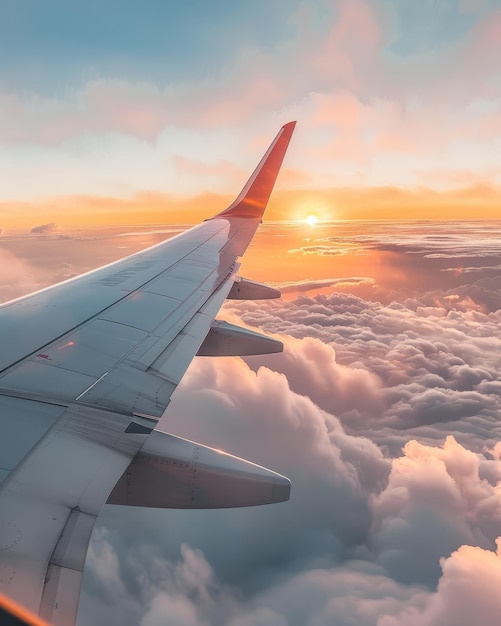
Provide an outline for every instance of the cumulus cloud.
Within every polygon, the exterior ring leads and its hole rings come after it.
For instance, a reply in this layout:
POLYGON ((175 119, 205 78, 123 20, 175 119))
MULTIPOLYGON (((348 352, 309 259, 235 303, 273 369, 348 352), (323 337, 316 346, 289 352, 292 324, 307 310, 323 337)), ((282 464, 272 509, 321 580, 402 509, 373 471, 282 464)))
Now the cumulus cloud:
MULTIPOLYGON (((332 293, 310 297, 304 295, 289 303, 274 302, 264 307, 252 304, 230 306, 230 310, 239 310, 244 322, 271 332, 291 335, 297 338, 314 337, 335 347, 337 363, 352 368, 361 367, 380 380, 384 411, 376 402, 364 418, 359 408, 342 412, 338 404, 337 413, 346 426, 392 446, 394 453, 404 444, 410 429, 429 428, 420 432, 430 437, 443 437, 448 431, 461 438, 466 432, 493 439, 497 436, 496 416, 501 408, 496 394, 485 395, 484 390, 496 380, 499 369, 498 344, 499 311, 479 312, 472 296, 470 307, 464 297, 445 306, 425 306, 425 302, 413 300, 409 306, 396 303, 385 305, 342 293, 332 293), (388 437, 387 427, 392 429, 392 436, 388 437)), ((272 357, 269 367, 283 367, 272 357)), ((291 377, 290 382, 294 390, 298 382, 291 377)), ((262 358, 253 357, 259 363, 266 363, 262 358)))
MULTIPOLYGON (((148 529, 148 539, 125 551, 129 532, 123 529, 125 512, 104 519, 105 535, 122 562, 121 575, 143 619, 167 620, 170 612, 191 624, 298 624, 311 620, 321 624, 349 624, 404 623, 407 616, 427 615, 449 574, 444 560, 465 542, 490 549, 499 526, 500 492, 493 477, 500 478, 499 458, 472 452, 450 437, 442 446, 426 446, 412 440, 401 455, 388 463, 366 438, 346 435, 336 419, 315 407, 309 400, 290 392, 286 380, 263 367, 255 374, 241 362, 236 369, 230 360, 197 359, 172 404, 179 432, 234 451, 270 464, 293 477, 294 496, 288 505, 267 509, 215 512, 201 524, 181 512, 169 512, 168 541, 163 540, 165 512, 130 519, 134 529, 141 518, 148 529), (190 590, 184 577, 172 577, 177 568, 195 568, 190 590), (160 545, 166 562, 152 564, 152 550, 160 545), (176 551, 177 541, 188 541, 199 548, 176 551), (325 488, 333 504, 317 499, 325 488), (445 571, 436 591, 432 590, 440 576, 440 562, 445 571), (369 519, 361 514, 367 506, 371 512, 369 519), (191 566, 184 564, 189 554, 191 566)), ((93 567, 98 567, 100 550, 95 553, 97 559, 88 572, 94 577, 93 567)), ((87 591, 84 607, 97 599, 87 591)))
POLYGON ((378 622, 378 626, 456 626, 467 626, 478 621, 487 626, 498 625, 501 606, 500 596, 496 592, 501 582, 501 538, 496 540, 497 548, 496 552, 472 546, 462 546, 449 557, 441 560, 442 575, 436 592, 429 597, 421 610, 413 606, 405 608, 398 616, 385 616, 378 622))
MULTIPOLYGON (((316 404, 336 415, 342 414, 350 408, 374 415, 379 414, 384 405, 381 381, 378 377, 362 367, 347 367, 336 362, 335 351, 331 345, 327 345, 315 338, 306 337, 300 341, 289 337, 285 342, 283 354, 277 357, 272 356, 265 365, 286 375, 289 385, 298 393, 309 396, 316 404)), ((248 363, 252 366, 253 358, 247 358, 248 363)), ((262 363, 262 359, 255 359, 262 363)))
POLYGON ((387 488, 372 500, 373 511, 372 544, 377 553, 377 559, 396 580, 432 585, 438 579, 440 559, 446 556, 463 544, 471 544, 491 549, 497 536, 501 519, 501 485, 480 477, 480 462, 495 465, 496 472, 500 469, 497 460, 488 461, 483 456, 461 446, 452 436, 448 436, 443 446, 438 447, 426 446, 413 440, 406 444, 403 456, 393 460, 387 488))
MULTIPOLYGON (((496 383, 497 351, 486 352, 491 330, 481 327, 490 316, 459 312, 418 312, 401 305, 383 306, 343 294, 311 298, 302 296, 291 303, 272 302, 256 307, 247 302, 242 317, 297 337, 284 336, 285 354, 247 359, 248 364, 226 360, 198 359, 190 369, 170 406, 179 432, 248 457, 292 476, 294 492, 284 519, 279 509, 213 521, 218 530, 187 529, 185 515, 176 519, 170 532, 193 542, 203 551, 222 585, 235 584, 233 609, 222 624, 303 623, 308 619, 323 623, 404 623, 409 614, 424 624, 449 571, 445 565, 469 545, 483 551, 491 550, 499 527, 501 467, 494 448, 498 434, 495 422, 499 409, 497 397, 484 386, 496 383), (223 534, 231 544, 230 553, 239 562, 228 579, 227 555, 211 548, 223 534), (277 559, 286 544, 288 550, 285 581, 270 564, 270 549, 277 559), (327 489, 335 508, 320 505, 311 490, 327 489), (245 549, 228 537, 229 526, 244 544, 254 545, 251 566, 245 549), (451 430, 458 435, 441 442, 451 430), (262 514, 267 516, 267 523, 257 521, 262 514), (318 333, 324 343, 310 338, 318 333), (430 443, 408 440, 414 436, 430 443), (249 529, 258 527, 261 537, 249 529)), ((490 323, 498 324, 496 314, 490 323)))
MULTIPOLYGON (((313 568, 305 572, 298 572, 249 597, 243 596, 235 586, 222 583, 200 550, 183 543, 177 557, 170 562, 160 557, 145 559, 136 569, 138 594, 127 597, 117 613, 125 617, 124 623, 132 623, 132 615, 141 625, 182 624, 201 626, 216 624, 231 626, 249 626, 301 624, 311 621, 326 626, 334 621, 342 626, 355 623, 369 625, 376 624, 377 618, 385 616, 399 618, 401 613, 410 607, 417 611, 425 606, 431 595, 416 586, 401 585, 387 577, 379 567, 358 561, 351 561, 336 569, 313 568)), ((94 542, 105 554, 117 557, 105 533, 100 532, 94 542)), ((99 577, 98 564, 95 553, 91 551, 88 557, 88 566, 93 576, 99 577)), ((111 581, 98 578, 100 584, 107 588, 111 581)), ((114 599, 117 603, 123 599, 119 592, 114 599)))

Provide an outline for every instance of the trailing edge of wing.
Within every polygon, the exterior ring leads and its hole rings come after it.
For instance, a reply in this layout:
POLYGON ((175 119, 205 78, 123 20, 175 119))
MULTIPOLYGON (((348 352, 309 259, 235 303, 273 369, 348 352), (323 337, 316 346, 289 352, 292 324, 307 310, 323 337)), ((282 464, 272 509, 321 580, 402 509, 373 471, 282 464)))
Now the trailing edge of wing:
POLYGON ((229 207, 214 217, 228 217, 261 218, 263 214, 272 191, 296 123, 292 121, 284 125, 281 129, 239 195, 229 207))

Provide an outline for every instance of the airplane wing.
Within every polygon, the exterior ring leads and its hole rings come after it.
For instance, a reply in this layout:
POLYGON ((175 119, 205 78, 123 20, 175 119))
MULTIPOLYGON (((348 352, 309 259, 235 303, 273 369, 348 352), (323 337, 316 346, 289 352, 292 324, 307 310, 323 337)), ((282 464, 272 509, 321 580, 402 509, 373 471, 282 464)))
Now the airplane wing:
POLYGON ((85 557, 94 523, 104 503, 159 507, 202 508, 257 505, 288 500, 291 486, 287 478, 247 461, 161 431, 155 426, 194 355, 259 354, 280 351, 283 345, 269 337, 214 319, 226 298, 251 299, 278 297, 278 291, 238 276, 238 259, 245 251, 260 223, 296 122, 283 126, 239 196, 227 209, 178 236, 112 264, 0 306, 0 592, 57 626, 75 623, 85 557))

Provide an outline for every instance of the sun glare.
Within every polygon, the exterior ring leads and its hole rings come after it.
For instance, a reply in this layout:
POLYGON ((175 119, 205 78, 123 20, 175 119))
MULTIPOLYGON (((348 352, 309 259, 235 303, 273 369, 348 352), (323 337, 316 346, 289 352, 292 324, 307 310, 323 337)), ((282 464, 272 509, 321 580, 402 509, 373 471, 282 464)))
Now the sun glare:
POLYGON ((305 222, 309 225, 314 225, 318 222, 318 218, 315 215, 311 214, 306 217, 305 222))

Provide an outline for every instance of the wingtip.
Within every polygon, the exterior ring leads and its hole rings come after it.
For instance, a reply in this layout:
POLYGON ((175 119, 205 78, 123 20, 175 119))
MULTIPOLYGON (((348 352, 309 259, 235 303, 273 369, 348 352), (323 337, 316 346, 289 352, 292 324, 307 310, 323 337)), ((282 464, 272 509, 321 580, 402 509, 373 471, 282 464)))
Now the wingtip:
POLYGON ((286 152, 297 121, 291 121, 282 126, 279 132, 235 201, 225 210, 214 217, 241 217, 261 219, 265 209, 286 152))

